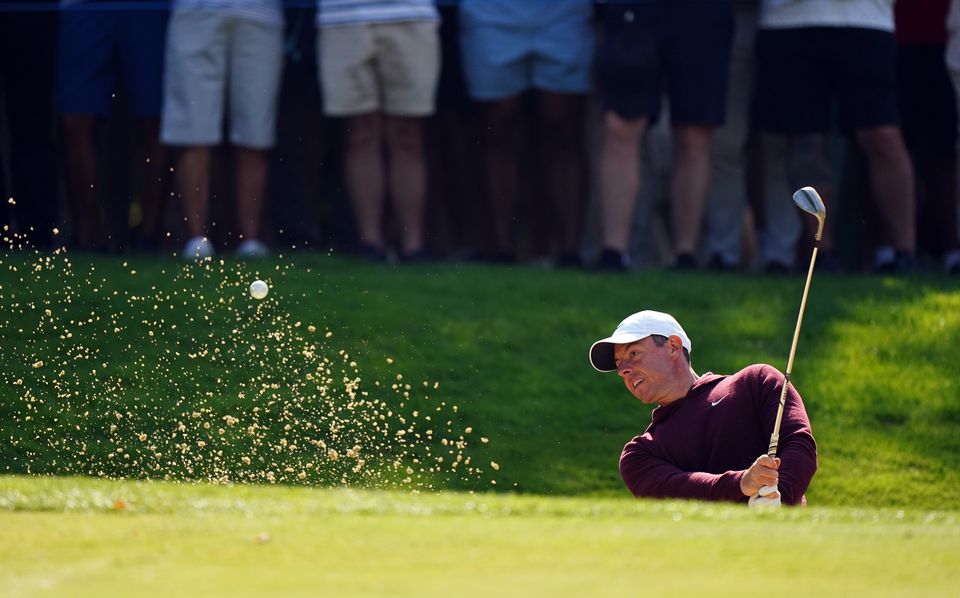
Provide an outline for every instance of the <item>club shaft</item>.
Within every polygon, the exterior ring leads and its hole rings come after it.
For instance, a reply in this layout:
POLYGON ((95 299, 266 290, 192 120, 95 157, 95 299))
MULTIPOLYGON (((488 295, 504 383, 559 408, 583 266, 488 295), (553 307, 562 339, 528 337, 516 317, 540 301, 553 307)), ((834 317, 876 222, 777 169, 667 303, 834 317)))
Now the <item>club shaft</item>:
POLYGON ((778 409, 768 450, 768 456, 775 457, 778 448, 779 434, 787 392, 791 382, 791 375, 797 346, 815 264, 819 248, 819 234, 814 246, 803 293, 790 351, 783 385, 780 396, 778 409))

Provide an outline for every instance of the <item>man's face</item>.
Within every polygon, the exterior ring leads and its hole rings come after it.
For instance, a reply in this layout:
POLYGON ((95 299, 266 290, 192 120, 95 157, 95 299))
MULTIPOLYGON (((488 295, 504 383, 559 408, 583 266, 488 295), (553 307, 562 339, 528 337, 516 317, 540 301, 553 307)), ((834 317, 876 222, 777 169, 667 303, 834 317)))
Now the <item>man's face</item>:
POLYGON ((671 339, 661 347, 657 346, 651 337, 627 344, 617 344, 614 348, 614 356, 617 367, 617 372, 622 378, 628 390, 638 399, 645 404, 665 404, 675 399, 676 385, 675 379, 677 366, 673 352, 674 339, 671 339))

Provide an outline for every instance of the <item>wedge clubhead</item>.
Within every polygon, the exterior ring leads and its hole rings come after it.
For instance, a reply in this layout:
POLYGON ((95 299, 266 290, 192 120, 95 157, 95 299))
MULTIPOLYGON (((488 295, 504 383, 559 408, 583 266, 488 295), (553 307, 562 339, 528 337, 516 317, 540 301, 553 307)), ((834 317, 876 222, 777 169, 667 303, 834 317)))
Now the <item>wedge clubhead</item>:
POLYGON ((799 208, 815 216, 818 221, 818 230, 816 236, 817 241, 821 240, 824 225, 826 216, 826 209, 822 200, 817 192, 814 188, 808 186, 797 190, 793 195, 793 201, 799 208))

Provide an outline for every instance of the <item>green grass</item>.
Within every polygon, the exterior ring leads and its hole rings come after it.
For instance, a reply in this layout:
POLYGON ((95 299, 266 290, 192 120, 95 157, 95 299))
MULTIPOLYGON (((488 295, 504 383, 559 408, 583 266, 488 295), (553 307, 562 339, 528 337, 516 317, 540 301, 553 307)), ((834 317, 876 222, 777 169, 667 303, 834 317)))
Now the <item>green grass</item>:
POLYGON ((817 596, 944 596, 954 594, 960 582, 960 520, 956 512, 818 507, 759 514, 734 505, 597 498, 558 498, 510 494, 412 493, 254 486, 222 486, 7 476, 0 479, 0 586, 2 595, 68 594, 72 596, 135 595, 487 596, 491 595, 568 596, 679 595, 758 596, 772 592, 817 596))
POLYGON ((0 473, 0 595, 331 595, 720 595, 952 596, 960 585, 960 375, 960 289, 954 280, 934 276, 899 279, 819 276, 815 279, 793 375, 819 440, 820 469, 808 492, 810 508, 758 513, 737 505, 632 500, 618 479, 617 460, 622 444, 646 427, 650 410, 630 398, 614 376, 596 374, 585 360, 588 346, 631 312, 648 307, 675 313, 693 338, 696 371, 730 372, 757 361, 784 368, 803 279, 658 272, 627 276, 472 265, 376 266, 325 256, 305 255, 248 264, 216 261, 203 269, 160 258, 47 257, 18 254, 0 258, 0 473), (273 290, 264 302, 251 301, 245 289, 254 278, 268 279, 273 290))
MULTIPOLYGON (((628 276, 473 265, 376 266, 314 254, 257 263, 217 262, 206 269, 183 266, 167 258, 36 257, 17 255, 0 258, 0 334, 6 343, 0 359, 0 464, 7 472, 264 481, 267 472, 289 484, 504 491, 553 496, 626 497, 616 469, 621 446, 646 426, 650 410, 630 398, 614 376, 596 374, 585 361, 587 348, 626 315, 644 307, 675 313, 693 339, 696 371, 730 372, 755 361, 784 368, 803 282, 801 277, 776 278, 698 273, 651 272, 628 276), (350 459, 328 462, 311 442, 319 438, 343 451, 360 441, 376 476, 352 475, 350 459), (345 377, 379 404, 344 408, 345 377), (450 470, 451 444, 462 437, 473 471, 450 470), (336 437, 312 424, 333 410, 350 425, 336 437), (251 301, 245 288, 254 277, 267 278, 273 289, 265 302, 251 301), (326 398, 303 376, 327 357, 326 398), (400 445, 394 437, 399 417, 422 437, 400 445), (371 432, 368 419, 389 412, 390 431, 371 432), (415 480, 404 485, 404 469, 413 463, 415 480), (234 428, 222 424, 227 414, 241 419, 234 428), (242 433, 250 423, 259 426, 253 436, 242 433)), ((960 375, 960 294, 956 280, 935 276, 895 279, 861 276, 815 277, 793 377, 807 405, 819 445, 820 469, 807 494, 812 505, 937 509, 960 504, 960 375)))

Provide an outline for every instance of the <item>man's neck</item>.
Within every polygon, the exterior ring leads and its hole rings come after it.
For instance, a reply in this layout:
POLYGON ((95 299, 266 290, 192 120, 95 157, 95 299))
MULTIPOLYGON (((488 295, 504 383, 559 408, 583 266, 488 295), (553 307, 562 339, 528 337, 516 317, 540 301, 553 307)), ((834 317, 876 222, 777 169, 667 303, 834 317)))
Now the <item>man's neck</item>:
POLYGON ((688 366, 682 371, 677 374, 674 397, 660 405, 666 405, 686 397, 692 387, 700 377, 696 373, 692 368, 688 366))

